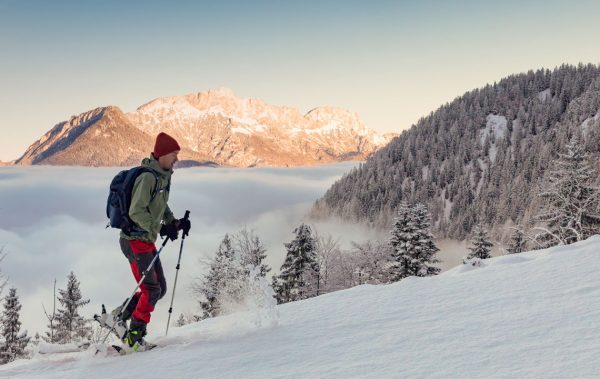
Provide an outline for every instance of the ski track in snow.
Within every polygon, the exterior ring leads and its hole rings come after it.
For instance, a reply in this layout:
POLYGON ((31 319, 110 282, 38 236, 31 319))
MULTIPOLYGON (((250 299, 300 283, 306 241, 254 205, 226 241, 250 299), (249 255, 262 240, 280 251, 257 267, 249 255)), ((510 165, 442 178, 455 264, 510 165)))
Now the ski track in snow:
POLYGON ((459 266, 436 277, 407 279, 390 285, 378 286, 365 285, 303 301, 277 306, 279 317, 268 317, 252 312, 239 313, 171 329, 169 337, 151 338, 161 346, 149 352, 120 357, 93 357, 93 349, 78 353, 36 355, 32 360, 19 360, 0 367, 0 378, 171 378, 503 378, 597 378, 600 348, 600 235, 577 244, 485 260, 482 267, 459 266))

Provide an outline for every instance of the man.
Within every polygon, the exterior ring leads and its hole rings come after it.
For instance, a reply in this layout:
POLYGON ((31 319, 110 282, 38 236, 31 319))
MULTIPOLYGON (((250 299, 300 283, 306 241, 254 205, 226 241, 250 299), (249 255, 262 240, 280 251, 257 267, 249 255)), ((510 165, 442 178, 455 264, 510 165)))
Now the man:
MULTIPOLYGON (((143 171, 136 179, 133 188, 129 213, 129 217, 135 224, 129 233, 121 232, 120 241, 121 250, 129 262, 134 277, 137 283, 157 253, 157 249, 154 244, 159 234, 174 241, 178 238, 178 231, 182 230, 186 235, 191 227, 189 219, 182 219, 176 220, 168 205, 169 193, 174 164, 178 161, 178 155, 180 148, 176 140, 165 133, 160 133, 156 139, 154 149, 149 158, 145 158, 142 162, 142 166, 152 171, 143 171)), ((129 330, 123 340, 136 350, 145 344, 146 325, 150 322, 151 314, 158 300, 166 294, 166 283, 160 259, 158 258, 150 269, 140 287, 140 291, 135 294, 126 309, 122 311, 122 319, 126 321, 131 319, 129 330)), ((117 315, 125 303, 112 313, 117 315)))

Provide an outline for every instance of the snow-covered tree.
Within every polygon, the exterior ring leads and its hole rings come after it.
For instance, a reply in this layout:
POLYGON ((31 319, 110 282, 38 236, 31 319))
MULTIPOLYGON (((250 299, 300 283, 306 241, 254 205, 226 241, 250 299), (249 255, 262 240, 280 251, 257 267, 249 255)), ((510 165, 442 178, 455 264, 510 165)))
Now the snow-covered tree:
POLYGON ((209 263, 209 271, 207 275, 193 284, 193 289, 198 299, 203 315, 195 315, 188 318, 193 321, 215 316, 224 315, 240 311, 254 310, 261 313, 264 309, 273 309, 275 302, 273 298, 274 294, 272 289, 266 280, 265 275, 269 268, 261 261, 264 257, 264 249, 258 238, 249 232, 239 234, 234 236, 235 241, 226 234, 214 257, 209 263))
POLYGON ((16 288, 9 289, 9 293, 4 300, 4 309, 1 316, 1 324, 2 342, 0 345, 0 363, 6 363, 22 357, 28 356, 24 349, 31 338, 27 336, 27 331, 20 333, 21 322, 19 321, 21 306, 16 292, 16 288))
POLYGON ((254 231, 244 228, 233 236, 235 243, 235 249, 239 252, 243 267, 258 268, 260 277, 266 277, 267 273, 271 271, 271 268, 263 261, 266 257, 266 249, 260 240, 260 238, 254 234, 254 231))
POLYGON ((544 247, 560 244, 564 245, 583 240, 600 231, 600 190, 597 184, 599 173, 591 163, 589 155, 584 149, 584 145, 576 134, 566 146, 566 153, 560 155, 548 171, 544 182, 540 189, 539 195, 543 203, 541 212, 536 218, 544 225, 534 228, 540 232, 535 236, 535 241, 544 247))
POLYGON ((491 257, 491 249, 493 245, 489 240, 488 234, 486 229, 480 224, 476 224, 471 241, 473 246, 469 247, 470 253, 464 258, 463 263, 474 258, 481 259, 487 259, 491 257))
POLYGON ((280 304, 286 302, 283 300, 288 298, 289 290, 286 286, 287 284, 280 280, 280 278, 276 275, 272 276, 271 286, 274 290, 276 302, 280 304))
MULTIPOLYGON (((89 343, 99 343, 106 342, 105 337, 106 337, 107 329, 103 327, 97 322, 93 321, 95 322, 90 322, 90 333, 88 339, 89 343)), ((112 335, 108 337, 111 341, 113 339, 112 335)))
POLYGON ((41 340, 41 336, 40 336, 39 332, 36 332, 35 336, 34 334, 33 344, 37 346, 41 340))
POLYGON ((329 234, 320 235, 313 227, 316 244, 317 263, 319 275, 319 294, 327 293, 367 283, 372 284, 388 283, 390 279, 390 269, 393 265, 392 246, 386 241, 376 241, 368 240, 360 243, 352 242, 352 249, 341 249, 339 239, 335 239, 329 234))
POLYGON ((61 307, 58 310, 56 317, 56 332, 57 342, 62 343, 78 342, 88 340, 92 332, 90 325, 79 313, 79 309, 89 303, 90 299, 84 300, 79 287, 80 284, 73 272, 68 275, 68 281, 66 289, 59 289, 59 295, 58 299, 61 307))
POLYGON ((355 263, 355 267, 354 274, 359 273, 358 284, 362 284, 366 283, 373 284, 381 284, 390 282, 393 268, 395 267, 395 261, 392 255, 394 250, 390 243, 386 241, 373 241, 369 240, 362 243, 352 243, 352 248, 349 253, 355 263))
POLYGON ((273 288, 276 292, 278 302, 282 303, 304 299, 317 295, 320 290, 319 271, 316 252, 316 241, 314 237, 310 225, 302 224, 294 230, 295 238, 289 243, 284 244, 287 250, 286 258, 282 265, 280 274, 274 278, 273 284, 273 288))
POLYGON ((332 283, 335 287, 336 277, 336 273, 339 272, 334 265, 335 259, 340 253, 339 239, 334 239, 330 234, 324 235, 320 235, 316 230, 314 231, 315 249, 319 279, 319 292, 323 293, 330 292, 332 289, 332 283))
POLYGON ((222 293, 227 282, 234 280, 239 273, 240 268, 236 261, 236 253, 233 247, 231 238, 226 233, 215 255, 214 259, 210 262, 210 266, 208 274, 197 282, 193 288, 198 297, 200 306, 203 313, 202 318, 214 317, 220 314, 219 303, 219 297, 222 293))
POLYGON ((521 226, 514 227, 514 230, 511 239, 510 245, 508 249, 508 254, 517 254, 525 251, 525 247, 527 242, 525 234, 521 226))
POLYGON ((439 262, 435 254, 439 251, 433 240, 433 237, 430 231, 429 216, 426 207, 420 203, 413 207, 404 202, 400 204, 391 234, 390 244, 393 248, 392 255, 395 261, 392 270, 392 280, 396 281, 411 276, 429 276, 438 274, 440 269, 433 265, 439 262))

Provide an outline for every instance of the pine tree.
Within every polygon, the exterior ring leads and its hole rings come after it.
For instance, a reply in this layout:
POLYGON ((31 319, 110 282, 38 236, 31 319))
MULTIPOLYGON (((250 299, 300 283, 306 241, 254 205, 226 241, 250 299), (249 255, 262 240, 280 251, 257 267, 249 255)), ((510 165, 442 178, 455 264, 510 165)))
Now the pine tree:
POLYGON ((88 323, 79 313, 78 309, 89 303, 90 299, 84 301, 79 287, 80 283, 72 271, 68 276, 67 288, 65 290, 59 289, 59 302, 62 307, 58 311, 56 316, 57 324, 56 337, 58 343, 66 343, 77 342, 89 339, 92 331, 88 323))
POLYGON ((577 135, 575 135, 567 146, 567 152, 559 155, 552 168, 548 170, 545 182, 540 190, 539 195, 544 204, 541 212, 536 219, 545 225, 534 229, 541 231, 534 238, 543 248, 557 244, 569 244, 586 239, 600 231, 600 190, 596 184, 598 173, 593 167, 588 154, 585 150, 577 135))
POLYGON ((231 239, 227 233, 223 239, 210 266, 209 273, 195 286, 195 290, 199 297, 199 303, 203 313, 202 318, 214 317, 220 314, 221 308, 219 300, 224 294, 225 289, 230 290, 226 295, 235 297, 230 285, 238 276, 243 275, 242 268, 238 258, 236 260, 236 252, 233 247, 231 239))
POLYGON ((264 261, 266 257, 266 249, 260 240, 258 236, 256 236, 252 230, 249 231, 245 228, 233 236, 236 243, 236 249, 239 253, 241 257, 241 262, 243 266, 248 268, 248 270, 257 268, 260 276, 264 278, 271 269, 264 261))
POLYGON ((294 230, 296 237, 289 243, 284 244, 287 250, 287 254, 284 262, 281 267, 281 272, 273 282, 273 288, 276 292, 276 296, 279 303, 282 303, 304 299, 318 295, 320 288, 319 275, 316 252, 316 241, 312 234, 310 226, 302 224, 294 230))
MULTIPOLYGON (((214 257, 209 264, 209 271, 206 276, 192 285, 203 313, 197 317, 201 319, 232 313, 255 305, 260 306, 264 303, 261 298, 269 285, 265 280, 266 274, 271 270, 263 261, 266 256, 266 250, 256 235, 251 231, 244 229, 233 236, 225 235, 214 257)), ((272 303, 272 289, 268 288, 268 298, 272 303)))
POLYGON ((0 346, 0 363, 6 363, 12 361, 18 358, 26 356, 25 348, 31 338, 27 336, 27 331, 19 334, 21 323, 19 319, 19 313, 22 308, 16 293, 16 288, 9 289, 9 293, 4 302, 4 310, 1 317, 1 327, 3 342, 0 346))
POLYGON ((284 283, 280 281, 277 275, 272 276, 272 281, 271 285, 274 291, 275 295, 275 299, 276 299, 278 304, 285 303, 290 296, 290 292, 288 287, 284 283))
POLYGON ((474 229, 473 236, 471 242, 474 247, 469 247, 470 253, 464 258, 463 262, 474 258, 483 259, 487 259, 491 257, 491 249, 493 245, 488 239, 487 231, 481 224, 477 224, 474 229))
POLYGON ((525 251, 526 242, 524 230, 519 226, 515 228, 511 238, 511 242, 508 250, 509 254, 517 254, 525 251))
POLYGON ((433 241, 433 237, 430 231, 429 216, 426 207, 419 203, 415 207, 411 207, 404 201, 398 209, 398 213, 395 219, 393 228, 391 234, 390 244, 393 249, 392 255, 395 261, 392 270, 392 280, 397 281, 410 276, 429 276, 438 274, 441 270, 433 265, 440 262, 435 256, 439 250, 433 241))
POLYGON ((417 260, 418 268, 416 268, 417 276, 430 276, 439 274, 441 269, 432 265, 441 262, 437 257, 437 253, 439 249, 435 244, 433 239, 434 239, 430 229, 430 216, 426 206, 419 202, 414 208, 415 219, 420 235, 419 243, 421 248, 415 258, 417 260))
POLYGON ((373 284, 382 284, 391 282, 395 275, 395 261, 392 255, 394 248, 388 241, 376 241, 368 240, 362 243, 352 242, 352 249, 347 253, 356 260, 355 266, 367 276, 364 279, 366 283, 373 284))

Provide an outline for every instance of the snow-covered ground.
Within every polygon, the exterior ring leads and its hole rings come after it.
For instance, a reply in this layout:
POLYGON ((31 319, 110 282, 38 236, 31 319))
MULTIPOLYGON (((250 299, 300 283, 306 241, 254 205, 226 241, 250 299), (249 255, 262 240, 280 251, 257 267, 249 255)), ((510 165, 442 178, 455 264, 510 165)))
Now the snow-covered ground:
POLYGON ((387 286, 363 286, 277 307, 277 313, 240 313, 172 329, 167 337, 152 337, 161 347, 151 351, 123 357, 93 356, 94 349, 79 353, 46 354, 0 366, 0 377, 5 378, 301 378, 557 378, 598 378, 600 351, 600 235, 575 245, 486 260, 483 267, 459 266, 436 277, 407 279, 387 286))

